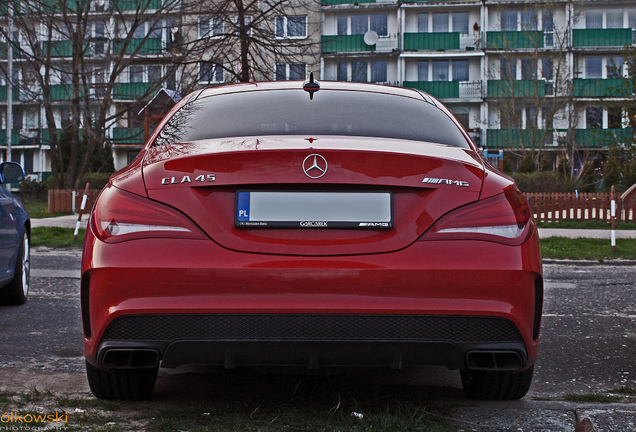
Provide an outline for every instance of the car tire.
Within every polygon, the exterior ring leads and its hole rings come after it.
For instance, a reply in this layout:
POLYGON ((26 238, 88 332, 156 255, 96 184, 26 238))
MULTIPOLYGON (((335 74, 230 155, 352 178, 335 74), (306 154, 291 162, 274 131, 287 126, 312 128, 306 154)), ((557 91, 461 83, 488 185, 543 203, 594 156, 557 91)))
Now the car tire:
POLYGON ((145 400, 149 398, 154 388, 158 370, 158 368, 118 369, 114 369, 102 370, 86 362, 86 367, 87 377, 91 391, 97 398, 107 400, 145 400))
POLYGON ((7 305, 19 305, 24 304, 27 300, 30 284, 30 240, 26 229, 23 228, 14 271, 14 277, 9 284, 0 290, 0 303, 7 305))
POLYGON ((517 372, 501 371, 461 370, 461 377, 462 383, 465 393, 472 398, 482 400, 515 400, 523 398, 529 390, 532 381, 534 365, 526 370, 517 372))

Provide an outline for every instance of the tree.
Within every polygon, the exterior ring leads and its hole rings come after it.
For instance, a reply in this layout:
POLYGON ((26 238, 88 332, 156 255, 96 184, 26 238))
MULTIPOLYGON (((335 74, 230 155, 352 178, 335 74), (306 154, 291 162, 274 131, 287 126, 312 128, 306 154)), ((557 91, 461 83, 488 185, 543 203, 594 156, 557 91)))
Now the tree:
MULTIPOLYGON (((305 64, 310 68, 318 68, 320 52, 320 38, 315 36, 320 34, 320 5, 313 0, 300 1, 280 0, 220 0, 208 2, 193 1, 186 6, 188 19, 188 44, 197 62, 194 66, 209 67, 211 72, 225 71, 232 81, 245 82, 255 80, 264 80, 292 78, 305 79, 307 73, 305 64), (205 62, 203 66, 199 65, 200 59, 205 62), (283 72, 281 65, 288 69, 283 72)), ((190 74, 196 74, 195 68, 191 68, 190 74)), ((200 80, 205 74, 199 73, 199 78, 200 80)))
MULTIPOLYGON (((553 22, 554 8, 550 3, 530 3, 522 9, 510 9, 510 5, 500 6, 498 11, 501 19, 501 32, 489 32, 486 48, 498 50, 500 55, 492 60, 489 70, 493 72, 488 84, 488 96, 492 107, 499 115, 499 131, 492 137, 498 141, 500 146, 513 149, 513 154, 537 168, 541 167, 547 146, 554 142, 563 141, 567 135, 564 131, 572 129, 570 107, 572 98, 570 68, 568 62, 568 28, 556 29, 553 22)), ((568 157, 566 152, 562 157, 568 157)))

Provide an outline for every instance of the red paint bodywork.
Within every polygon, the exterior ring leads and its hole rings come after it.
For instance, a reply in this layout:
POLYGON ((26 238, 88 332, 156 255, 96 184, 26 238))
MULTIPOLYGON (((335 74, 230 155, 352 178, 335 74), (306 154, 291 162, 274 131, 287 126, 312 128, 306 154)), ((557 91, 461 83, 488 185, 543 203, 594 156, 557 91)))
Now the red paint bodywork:
MULTIPOLYGON (((494 316, 509 319, 519 329, 526 348, 529 366, 537 358, 538 334, 532 336, 536 321, 536 290, 542 274, 540 250, 535 225, 530 220, 522 244, 508 245, 486 239, 425 240, 421 237, 441 217, 459 207, 502 193, 513 184, 512 180, 490 168, 472 142, 469 149, 427 143, 373 138, 339 137, 270 136, 205 141, 153 147, 156 131, 138 158, 127 168, 114 175, 95 207, 120 190, 148 199, 187 217, 200 229, 199 238, 140 238, 111 244, 96 237, 94 215, 85 240, 82 268, 83 312, 91 333, 85 335, 85 355, 88 361, 98 366, 97 354, 104 331, 115 318, 132 314, 248 314, 354 314, 494 316), (273 190, 392 190, 394 198, 394 228, 389 230, 301 229, 239 229, 234 226, 235 191, 242 188, 273 190), (305 156, 318 152, 330 162, 328 173, 318 180, 305 176, 301 168, 305 156), (422 184, 424 177, 455 179, 468 182, 469 186, 422 184), (195 176, 215 174, 214 182, 193 182, 195 176)), ((256 85, 225 86, 207 92, 251 91, 256 85)), ((410 90, 379 87, 378 91, 412 95, 410 90)), ((187 96, 167 117, 159 128, 187 101, 187 96)))

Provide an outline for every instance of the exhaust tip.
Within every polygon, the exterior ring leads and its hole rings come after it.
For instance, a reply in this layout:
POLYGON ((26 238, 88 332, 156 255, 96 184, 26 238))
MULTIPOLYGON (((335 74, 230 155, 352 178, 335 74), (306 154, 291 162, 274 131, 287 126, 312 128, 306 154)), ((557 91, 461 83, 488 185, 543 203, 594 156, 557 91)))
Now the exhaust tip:
POLYGON ((104 353, 102 360, 103 367, 110 369, 128 369, 151 368, 159 367, 159 354, 156 350, 150 349, 110 349, 104 353))
POLYGON ((523 369, 523 361, 520 354, 515 351, 472 351, 467 354, 466 361, 467 368, 473 370, 486 370, 509 371, 515 371, 523 369))

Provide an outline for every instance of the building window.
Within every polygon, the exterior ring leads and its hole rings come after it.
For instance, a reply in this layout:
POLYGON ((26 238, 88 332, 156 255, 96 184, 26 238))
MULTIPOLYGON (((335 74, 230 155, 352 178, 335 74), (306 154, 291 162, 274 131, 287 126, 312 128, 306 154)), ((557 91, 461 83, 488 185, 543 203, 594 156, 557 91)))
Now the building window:
POLYGON ((517 11, 513 11, 505 10, 506 11, 501 11, 500 15, 501 23, 501 31, 517 31, 517 11))
POLYGON ((224 28, 222 19, 218 17, 211 18, 199 18, 199 37, 203 38, 206 37, 217 37, 222 35, 224 28))
POLYGON ((132 83, 140 83, 144 82, 143 76, 144 74, 143 66, 137 66, 139 65, 135 66, 130 66, 129 69, 129 82, 132 83))
POLYGON ((585 60, 585 77, 589 79, 595 79, 602 78, 602 65, 603 61, 602 57, 586 57, 585 60))
POLYGON ((469 81, 469 60, 452 60, 452 72, 453 78, 452 76, 453 81, 469 81))
POLYGON ((443 32, 445 33, 450 31, 449 26, 449 13, 433 13, 432 15, 433 23, 432 21, 433 27, 433 32, 443 32))
POLYGON ((502 80, 516 80, 517 76, 516 59, 511 60, 505 59, 500 59, 500 72, 502 80))
POLYGON ((537 68, 535 59, 522 59, 521 64, 522 80, 536 80, 537 75, 536 74, 537 68))
POLYGON ((611 28, 623 28, 623 20, 624 14, 622 9, 612 9, 606 11, 606 28, 610 29, 611 28))
POLYGON ((601 129, 603 126, 603 107, 586 107, 586 129, 601 129))
POLYGON ((452 17, 452 32, 458 32, 462 34, 469 34, 469 16, 468 12, 453 12, 452 17))
POLYGON ((340 16, 338 17, 337 26, 338 35, 364 35, 368 30, 375 31, 379 36, 384 36, 388 35, 388 14, 378 14, 376 15, 362 15, 340 16))
POLYGON ((534 31, 538 29, 538 11, 529 9, 531 10, 525 10, 521 11, 521 23, 523 31, 534 31))
POLYGON ((432 81, 449 81, 449 60, 433 60, 432 63, 432 81))
POLYGON ((223 82, 224 75, 222 66, 217 64, 213 62, 206 61, 204 62, 200 62, 199 67, 199 81, 202 83, 219 83, 223 82))
POLYGON ((603 10, 598 10, 591 9, 586 11, 585 21, 585 25, 586 29, 599 29, 603 28, 603 10))
POLYGON ((307 16, 277 16, 275 24, 275 36, 278 38, 305 38, 307 35, 307 16))
POLYGON ((338 81, 369 82, 384 83, 388 81, 388 76, 387 69, 388 63, 384 60, 380 60, 378 61, 370 61, 339 62, 337 66, 337 77, 338 81))
POLYGON ((283 80, 304 80, 306 76, 306 63, 293 63, 289 64, 277 63, 276 66, 276 75, 275 79, 278 81, 283 80))
POLYGON ((421 33, 427 33, 428 31, 428 21, 429 17, 428 13, 423 13, 425 14, 418 14, 418 32, 421 33))
POLYGON ((429 62, 426 60, 421 60, 419 61, 418 62, 418 81, 429 81, 428 76, 429 62))

